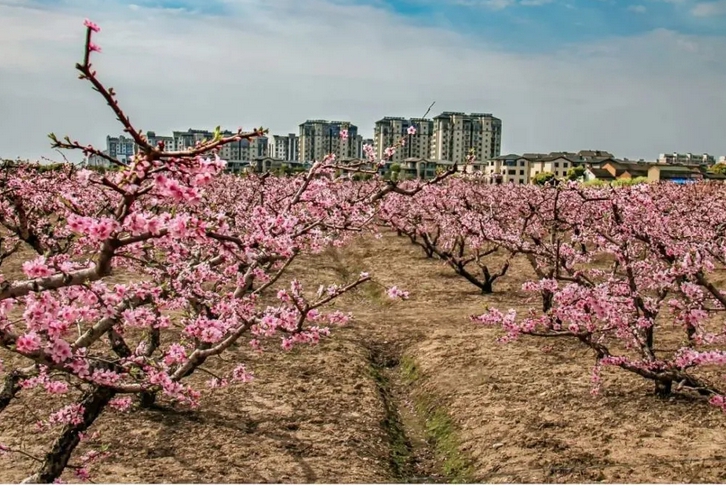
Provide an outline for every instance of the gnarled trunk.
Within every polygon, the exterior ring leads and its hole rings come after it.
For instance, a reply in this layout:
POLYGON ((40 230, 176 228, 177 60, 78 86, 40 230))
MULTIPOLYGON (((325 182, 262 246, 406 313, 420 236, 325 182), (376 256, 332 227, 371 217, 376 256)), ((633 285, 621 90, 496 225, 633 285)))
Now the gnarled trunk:
POLYGON ((0 412, 2 412, 9 404, 15 396, 21 390, 20 382, 25 379, 29 378, 35 370, 35 366, 30 368, 22 369, 15 369, 10 372, 6 376, 1 389, 0 390, 0 412))
POLYGON ((26 484, 52 483, 61 476, 67 466, 73 452, 80 441, 80 435, 89 429, 93 423, 101 414, 111 399, 116 395, 112 389, 105 387, 95 387, 83 395, 80 404, 84 409, 82 423, 75 425, 67 424, 63 429, 43 459, 41 467, 31 476, 22 481, 26 484))

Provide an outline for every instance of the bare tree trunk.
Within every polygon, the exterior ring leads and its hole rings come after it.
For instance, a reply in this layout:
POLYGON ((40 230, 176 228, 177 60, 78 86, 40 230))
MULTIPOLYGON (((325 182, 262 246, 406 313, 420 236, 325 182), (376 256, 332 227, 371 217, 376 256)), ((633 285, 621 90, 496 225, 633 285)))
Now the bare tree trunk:
POLYGON ((1 389, 0 390, 0 412, 2 412, 9 404, 15 396, 21 390, 20 383, 21 381, 30 377, 36 369, 34 367, 23 369, 15 369, 10 372, 6 376, 1 389))
POLYGON ((552 308, 553 304, 554 294, 548 290, 544 290, 540 293, 542 294, 543 306, 543 312, 547 312, 552 308))
POLYGON ((671 395, 672 391, 672 380, 662 380, 664 381, 655 380, 655 386, 654 391, 657 396, 663 397, 667 397, 671 395))
POLYGON ((84 409, 83 420, 79 425, 66 425, 44 457, 41 467, 31 476, 22 481, 26 484, 52 483, 60 477, 67 466, 73 452, 80 441, 80 435, 89 429, 95 420, 99 417, 110 400, 116 395, 112 389, 105 387, 95 387, 83 395, 80 404, 84 409))

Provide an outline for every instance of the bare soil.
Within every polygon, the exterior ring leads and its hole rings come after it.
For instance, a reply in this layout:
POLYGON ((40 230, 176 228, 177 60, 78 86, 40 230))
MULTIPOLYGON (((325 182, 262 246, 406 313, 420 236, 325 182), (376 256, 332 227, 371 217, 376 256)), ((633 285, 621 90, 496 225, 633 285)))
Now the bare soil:
MULTIPOLYGON (((259 357, 243 346, 228 353, 225 362, 210 363, 211 370, 228 368, 243 360, 255 371, 256 381, 213 392, 195 412, 171 406, 129 414, 106 412, 95 426, 99 438, 88 446, 108 446, 113 455, 94 470, 98 483, 192 483, 348 483, 473 481, 502 483, 533 482, 585 483, 590 482, 721 482, 726 476, 726 416, 717 409, 689 399, 654 397, 650 384, 629 373, 606 369, 601 395, 590 395, 593 354, 574 342, 528 338, 506 345, 495 342, 501 333, 472 323, 468 316, 482 313, 486 306, 527 309, 519 285, 530 277, 526 262, 516 262, 506 277, 496 283, 494 295, 485 296, 442 264, 423 257, 423 252, 390 233, 382 239, 363 238, 343 252, 330 252, 296 263, 296 271, 311 292, 321 283, 339 282, 366 270, 385 286, 397 285, 411 292, 410 301, 390 303, 373 284, 339 301, 337 307, 354 313, 354 321, 317 347, 304 347, 287 354, 275 346, 259 357)), ((0 415, 0 442, 15 445, 37 455, 51 438, 35 434, 31 423, 59 406, 45 400, 42 409, 31 392, 26 392, 0 415)), ((33 462, 14 456, 0 457, 0 483, 19 482, 32 471, 33 462)), ((194 381, 207 380, 200 373, 194 381)))

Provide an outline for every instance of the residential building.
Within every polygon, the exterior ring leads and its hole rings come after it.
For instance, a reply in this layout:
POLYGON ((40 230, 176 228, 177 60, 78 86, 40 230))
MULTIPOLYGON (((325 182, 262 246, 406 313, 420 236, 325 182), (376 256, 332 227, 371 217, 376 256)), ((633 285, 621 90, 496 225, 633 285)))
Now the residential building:
MULTIPOLYGON (((157 146, 162 142, 166 151, 182 151, 192 147, 204 140, 211 141, 214 137, 214 132, 205 130, 191 129, 184 131, 174 131, 171 136, 161 136, 152 131, 147 132, 145 136, 148 142, 153 146, 157 146)), ((245 139, 225 144, 219 148, 219 157, 227 161, 249 161, 255 158, 267 156, 268 137, 262 136, 251 139, 245 139)), ((124 136, 114 137, 108 136, 104 153, 125 163, 139 150, 133 139, 124 136)), ((97 156, 87 159, 87 164, 100 165, 107 165, 108 162, 97 156)), ((220 134, 224 137, 230 137, 236 134, 230 131, 225 131, 220 134)))
POLYGON ((136 152, 136 146, 135 142, 132 138, 121 135, 117 137, 106 136, 106 149, 104 152, 110 156, 124 163, 128 162, 136 152))
POLYGON ((647 172, 647 177, 649 182, 662 181, 667 181, 675 183, 685 183, 693 181, 704 180, 704 174, 699 169, 693 165, 678 165, 667 163, 657 163, 649 165, 647 172))
POLYGON ((649 171, 653 164, 654 163, 646 163, 626 162, 614 160, 610 160, 601 166, 601 169, 608 172, 614 179, 632 179, 645 177, 649 177, 649 171))
POLYGON ((525 184, 530 182, 530 160, 525 157, 514 154, 508 154, 491 159, 484 172, 491 178, 492 182, 512 183, 525 184))
POLYGON ((607 170, 599 167, 587 166, 584 175, 584 180, 587 181, 599 180, 606 181, 614 181, 616 178, 607 170))
POLYGON ((298 161, 299 145, 299 137, 293 133, 286 135, 273 135, 270 139, 268 148, 270 157, 286 161, 298 161))
POLYGON ((502 121, 491 114, 476 113, 466 114, 462 112, 444 112, 433 119, 433 133, 431 137, 429 159, 453 161, 458 164, 462 164, 473 149, 475 159, 482 161, 499 156, 501 148, 501 139, 502 121))
POLYGON ((173 136, 158 136, 154 131, 148 131, 146 135, 147 140, 149 144, 157 148, 161 142, 165 150, 170 151, 175 151, 177 150, 173 136))
POLYGON ((229 161, 233 160, 238 161, 251 161, 257 158, 263 158, 267 156, 268 152, 268 139, 265 135, 251 139, 244 139, 226 144, 220 148, 219 153, 220 158, 229 161))
POLYGON ((726 164, 726 156, 721 156, 719 159, 719 163, 724 164, 726 164))
POLYGON ((399 178, 404 179, 434 179, 439 171, 445 171, 451 167, 454 163, 450 161, 433 160, 425 158, 420 158, 410 157, 395 163, 387 163, 387 167, 397 163, 400 167, 399 173, 399 178))
MULTIPOLYGON (((232 160, 237 161, 249 161, 254 158, 265 157, 268 152, 268 139, 265 135, 251 139, 243 139, 226 144, 219 148, 219 157, 228 161, 232 160)), ((181 151, 193 147, 197 144, 205 140, 210 141, 215 137, 212 131, 193 129, 190 128, 186 131, 174 131, 172 137, 174 141, 174 150, 181 151)), ((236 134, 230 131, 224 131, 220 133, 224 137, 230 137, 236 134)))
POLYGON ((424 159, 430 156, 431 141, 434 125, 432 120, 419 118, 407 119, 400 117, 385 117, 375 123, 373 144, 378 160, 387 159, 394 162, 399 162, 405 159, 411 158, 424 159), (398 148, 391 158, 387 158, 384 150, 397 144, 403 138, 404 145, 398 148), (408 134, 410 126, 416 129, 415 134, 408 134))
MULTIPOLYGON (((111 166, 111 162, 101 156, 94 154, 90 154, 92 155, 87 156, 84 161, 83 165, 99 168, 107 168, 111 166)), ((104 149, 103 154, 109 154, 104 149)))
MULTIPOLYGON (((172 136, 174 143, 174 148, 171 150, 182 151, 194 147, 199 143, 205 140, 209 140, 213 139, 214 135, 213 131, 194 129, 190 128, 186 131, 173 131, 172 136)), ((233 134, 229 131, 224 131, 223 136, 230 136, 233 134)))
POLYGON ((375 148, 375 140, 373 139, 362 139, 361 144, 361 150, 359 156, 358 154, 358 158, 366 158, 366 156, 363 150, 363 147, 368 145, 374 148, 375 148))
POLYGON ((706 153, 702 154, 682 153, 674 153, 670 154, 660 154, 657 162, 661 164, 669 164, 689 166, 696 166, 703 165, 710 166, 715 164, 715 157, 706 153))
POLYGON ((298 161, 305 162, 321 161, 329 154, 334 154, 339 158, 356 158, 362 153, 362 138, 358 133, 358 127, 346 121, 309 120, 299 125, 299 138, 298 161), (340 135, 343 130, 348 130, 348 137, 344 139, 340 135))
POLYGON ((605 163, 617 161, 610 152, 595 150, 584 150, 576 153, 566 152, 512 154, 492 158, 485 162, 483 172, 496 182, 524 184, 531 183, 533 178, 542 173, 551 173, 559 178, 566 177, 571 168, 586 165, 593 165, 599 168, 605 163))

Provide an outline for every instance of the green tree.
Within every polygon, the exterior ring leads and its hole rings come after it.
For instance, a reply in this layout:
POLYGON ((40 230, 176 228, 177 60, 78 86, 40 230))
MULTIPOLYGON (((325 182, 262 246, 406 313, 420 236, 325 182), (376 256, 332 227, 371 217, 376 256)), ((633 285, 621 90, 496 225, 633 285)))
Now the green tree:
POLYGON ((718 174, 726 174, 726 163, 724 162, 720 162, 711 167, 710 172, 718 174))
POLYGON ((537 175, 533 178, 533 182, 538 185, 542 186, 549 182, 555 183, 556 179, 554 174, 550 172, 542 172, 537 175))
POLYGON ((394 182, 402 178, 400 178, 401 165, 398 163, 392 163, 390 167, 391 178, 394 182))
POLYGON ((571 181, 577 181, 583 178, 585 173, 585 168, 582 166, 576 166, 578 167, 573 167, 568 170, 567 175, 567 179, 571 181))

